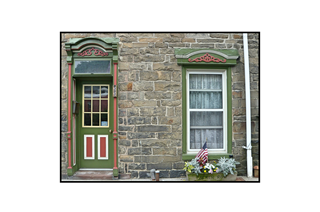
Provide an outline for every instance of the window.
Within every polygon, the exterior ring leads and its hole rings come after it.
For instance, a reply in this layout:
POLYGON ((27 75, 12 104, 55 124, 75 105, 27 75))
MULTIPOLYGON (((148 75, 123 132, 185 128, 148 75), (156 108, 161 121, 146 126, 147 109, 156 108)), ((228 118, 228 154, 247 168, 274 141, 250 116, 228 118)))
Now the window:
POLYGON ((185 160, 189 160, 195 157, 206 141, 209 155, 209 159, 218 159, 221 157, 228 157, 232 152, 232 125, 231 84, 231 68, 213 68, 205 67, 197 68, 186 66, 182 68, 183 74, 183 103, 183 154, 182 158, 185 160))
POLYGON ((207 140, 208 155, 209 159, 218 159, 221 157, 229 157, 232 153, 232 105, 231 68, 236 65, 239 55, 237 49, 193 49, 185 48, 181 49, 175 48, 175 55, 178 65, 182 66, 182 149, 182 160, 188 160, 193 159, 207 140))
POLYGON ((86 74, 95 74, 99 73, 106 74, 110 74, 110 60, 75 60, 75 74, 81 74, 85 73, 86 74))
POLYGON ((187 70, 187 124, 188 128, 187 135, 187 153, 197 153, 202 147, 207 140, 208 153, 226 153, 227 141, 226 143, 227 133, 227 125, 226 127, 227 119, 227 115, 226 85, 225 81, 226 77, 226 70, 209 70, 205 71, 201 70, 187 70))
POLYGON ((109 108, 108 97, 109 85, 83 85, 83 127, 108 127, 108 114, 109 108))

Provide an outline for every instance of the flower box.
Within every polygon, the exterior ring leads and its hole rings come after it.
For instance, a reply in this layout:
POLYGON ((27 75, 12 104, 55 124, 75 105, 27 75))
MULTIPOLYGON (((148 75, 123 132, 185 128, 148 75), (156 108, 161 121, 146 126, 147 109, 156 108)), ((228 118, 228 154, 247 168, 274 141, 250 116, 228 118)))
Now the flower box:
POLYGON ((228 174, 225 178, 223 174, 224 173, 214 173, 210 174, 202 173, 198 174, 198 175, 194 173, 188 173, 187 171, 187 181, 235 181, 237 176, 237 172, 234 173, 234 175, 230 174, 228 174))

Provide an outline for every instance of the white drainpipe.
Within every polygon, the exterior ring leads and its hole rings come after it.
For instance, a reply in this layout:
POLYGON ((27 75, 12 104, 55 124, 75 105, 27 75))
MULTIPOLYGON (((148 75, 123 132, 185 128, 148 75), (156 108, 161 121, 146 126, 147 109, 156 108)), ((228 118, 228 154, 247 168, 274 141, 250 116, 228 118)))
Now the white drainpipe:
POLYGON ((243 33, 244 56, 244 60, 245 76, 245 83, 246 111, 246 146, 241 146, 246 149, 247 149, 247 177, 252 178, 253 166, 252 158, 251 153, 252 146, 251 145, 251 113, 250 84, 250 80, 249 61, 248 48, 247 33, 243 33))

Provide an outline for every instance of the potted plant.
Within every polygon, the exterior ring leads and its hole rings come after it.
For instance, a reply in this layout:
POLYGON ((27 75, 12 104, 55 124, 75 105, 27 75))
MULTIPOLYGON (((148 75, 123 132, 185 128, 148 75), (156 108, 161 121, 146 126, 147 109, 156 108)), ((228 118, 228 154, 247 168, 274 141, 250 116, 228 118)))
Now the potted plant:
POLYGON ((187 176, 187 180, 190 181, 235 181, 236 179, 237 174, 236 169, 236 164, 240 164, 233 159, 223 158, 219 159, 217 164, 214 160, 213 163, 203 163, 203 162, 202 158, 199 158, 195 157, 197 158, 191 160, 190 162, 186 162, 185 165, 184 170, 186 170, 187 176))

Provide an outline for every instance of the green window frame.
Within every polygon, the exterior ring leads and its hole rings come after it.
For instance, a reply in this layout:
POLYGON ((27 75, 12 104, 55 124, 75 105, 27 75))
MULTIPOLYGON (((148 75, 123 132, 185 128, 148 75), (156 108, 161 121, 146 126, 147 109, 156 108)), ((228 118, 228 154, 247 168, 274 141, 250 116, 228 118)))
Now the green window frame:
POLYGON ((224 150, 210 149, 208 147, 208 156, 209 160, 218 159, 222 157, 230 157, 232 154, 232 84, 231 67, 236 65, 236 60, 239 56, 237 50, 222 50, 200 49, 176 49, 175 52, 178 64, 182 66, 182 138, 182 160, 190 160, 194 158, 202 146, 198 149, 190 149, 189 142, 190 131, 189 118, 190 117, 189 102, 188 74, 192 73, 196 74, 197 73, 202 74, 206 73, 211 74, 216 74, 218 73, 223 75, 223 81, 225 92, 223 95, 224 98, 223 103, 224 104, 223 109, 224 112, 223 127, 225 131, 223 138, 224 145, 226 145, 224 150), (208 53, 217 61, 208 62, 209 61, 200 61, 198 58, 208 53), (215 62, 218 61, 216 58, 220 59, 220 62, 215 62))

